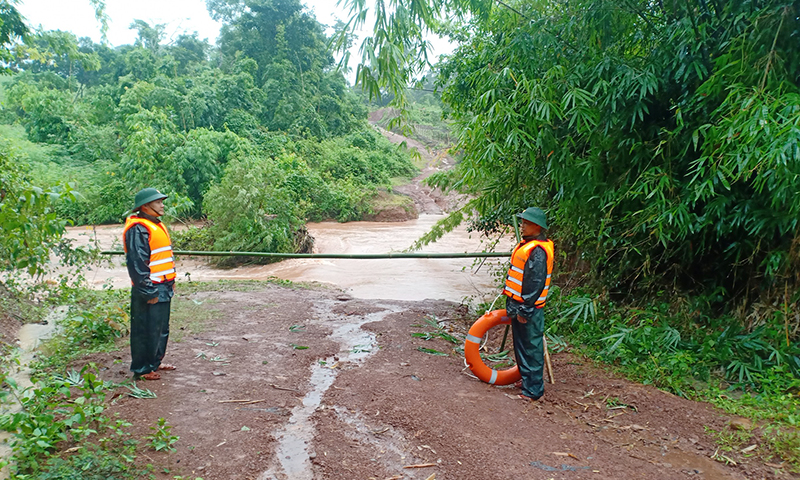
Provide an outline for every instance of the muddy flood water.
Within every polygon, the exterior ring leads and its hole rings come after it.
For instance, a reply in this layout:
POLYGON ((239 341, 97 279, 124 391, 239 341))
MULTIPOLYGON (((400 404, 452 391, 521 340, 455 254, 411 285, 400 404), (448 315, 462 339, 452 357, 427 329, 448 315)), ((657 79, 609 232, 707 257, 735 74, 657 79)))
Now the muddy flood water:
MULTIPOLYGON (((325 259, 306 258, 290 259, 267 265, 250 265, 233 268, 219 268, 208 263, 201 257, 179 257, 178 262, 179 282, 194 281, 265 279, 272 277, 299 282, 317 282, 333 285, 343 289, 355 298, 406 300, 441 299, 460 302, 468 298, 473 301, 491 301, 497 294, 496 282, 491 276, 492 266, 501 260, 493 258, 484 260, 467 258, 447 259, 325 259)), ((403 222, 356 222, 342 223, 328 222, 308 224, 308 230, 315 239, 314 253, 368 254, 398 252, 407 248, 444 216, 438 215, 422 215, 419 219, 403 222)), ((121 225, 92 227, 76 227, 68 229, 67 237, 75 239, 78 245, 96 241, 101 249, 120 249, 121 225)), ((123 256, 114 256, 102 265, 86 273, 86 280, 97 289, 107 284, 117 288, 127 287, 129 282, 123 256)), ((469 234, 463 226, 433 244, 425 247, 421 252, 476 252, 485 248, 477 233, 469 234)), ((498 245, 499 251, 512 249, 511 239, 498 245)))

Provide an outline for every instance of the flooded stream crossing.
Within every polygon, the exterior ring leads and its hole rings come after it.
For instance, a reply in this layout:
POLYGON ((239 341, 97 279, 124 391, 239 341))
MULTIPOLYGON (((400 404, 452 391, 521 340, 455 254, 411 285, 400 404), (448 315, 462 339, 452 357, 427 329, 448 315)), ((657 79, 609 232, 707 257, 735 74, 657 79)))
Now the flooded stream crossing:
MULTIPOLYGON (((441 299, 458 302, 467 299, 485 301, 496 296, 496 281, 492 278, 490 265, 500 263, 503 259, 442 258, 364 259, 293 258, 266 265, 250 265, 233 268, 220 268, 209 263, 202 257, 178 257, 178 282, 190 281, 237 280, 263 280, 273 277, 298 282, 317 282, 332 285, 343 289, 356 298, 402 300, 441 299)), ((376 254, 404 251, 444 216, 440 215, 422 215, 419 219, 403 222, 356 222, 342 223, 328 222, 308 224, 308 230, 315 239, 314 253, 359 254, 376 254)), ((462 226, 422 249, 422 253, 461 253, 482 251, 485 247, 478 234, 471 234, 462 226)), ((103 250, 120 249, 121 225, 78 227, 69 229, 67 236, 80 244, 95 242, 103 250)), ((123 289, 130 284, 122 256, 109 256, 107 262, 85 274, 91 286, 99 288, 105 285, 123 289)), ((499 250, 511 250, 510 240, 498 246, 499 250)))

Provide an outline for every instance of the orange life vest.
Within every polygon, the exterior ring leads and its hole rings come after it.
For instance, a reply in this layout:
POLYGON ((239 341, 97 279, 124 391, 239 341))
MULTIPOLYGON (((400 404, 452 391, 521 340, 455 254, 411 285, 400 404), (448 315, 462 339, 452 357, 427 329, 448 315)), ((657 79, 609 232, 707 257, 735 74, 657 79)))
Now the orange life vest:
POLYGON ((127 254, 127 246, 125 240, 125 234, 134 224, 140 224, 146 227, 149 232, 150 260, 149 258, 150 280, 154 283, 162 283, 176 279, 176 274, 175 265, 170 237, 163 223, 155 223, 149 220, 133 215, 127 218, 123 233, 123 245, 127 254))
POLYGON ((553 268, 554 252, 553 242, 549 240, 545 241, 535 240, 530 241, 523 241, 513 250, 511 258, 511 265, 508 271, 503 294, 518 301, 523 301, 522 294, 522 283, 525 265, 532 251, 537 247, 543 248, 546 253, 547 274, 544 287, 540 296, 535 303, 535 308, 540 308, 544 307, 548 293, 551 280, 551 276, 553 268))

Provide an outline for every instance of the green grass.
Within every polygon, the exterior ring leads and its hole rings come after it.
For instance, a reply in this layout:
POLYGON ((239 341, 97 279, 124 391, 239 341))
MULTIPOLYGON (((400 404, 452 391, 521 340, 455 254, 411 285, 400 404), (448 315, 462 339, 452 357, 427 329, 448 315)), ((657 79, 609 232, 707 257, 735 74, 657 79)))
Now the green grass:
POLYGON ((319 284, 304 282, 295 282, 274 277, 270 277, 263 280, 227 280, 207 281, 199 282, 195 281, 178 283, 176 287, 178 295, 185 295, 202 292, 223 292, 227 291, 244 292, 250 292, 262 290, 268 285, 275 285, 295 289, 304 289, 319 288, 319 284))
POLYGON ((8 85, 12 80, 11 75, 0 75, 0 107, 6 108, 6 92, 8 85))
POLYGON ((133 463, 135 456, 135 444, 128 444, 122 443, 111 448, 108 444, 101 448, 91 444, 78 447, 78 451, 61 457, 53 457, 48 460, 43 471, 38 473, 37 480, 43 480, 79 479, 85 480, 130 479, 153 478, 148 476, 153 470, 152 466, 138 466, 133 463))
POLYGON ((191 336, 205 331, 209 328, 213 321, 223 317, 223 311, 211 307, 219 301, 212 298, 200 300, 176 296, 172 301, 170 317, 170 341, 181 342, 187 335, 191 336))
POLYGON ((25 130, 20 124, 0 124, 0 137, 6 140, 12 147, 20 152, 23 158, 32 164, 44 167, 55 165, 54 159, 58 156, 59 148, 51 145, 35 143, 28 140, 25 130))
POLYGON ((370 200, 369 210, 372 212, 379 212, 391 209, 398 206, 410 214, 415 211, 414 201, 408 196, 397 194, 384 191, 380 191, 377 195, 370 200))
POLYGON ((604 363, 632 380, 652 385, 690 399, 708 402, 731 414, 750 419, 755 427, 749 432, 727 428, 711 432, 721 449, 717 460, 727 462, 738 455, 758 456, 762 460, 777 463, 785 462, 785 469, 800 474, 800 381, 795 370, 799 358, 796 343, 786 344, 779 325, 769 322, 781 316, 765 316, 762 326, 749 330, 739 327, 734 318, 716 318, 702 312, 702 298, 682 299, 671 304, 655 302, 636 306, 600 302, 583 293, 565 296, 556 288, 548 303, 547 333, 569 341, 573 350, 604 363), (740 452, 753 444, 759 445, 753 451, 740 452))
POLYGON ((789 471, 800 473, 800 390, 797 385, 788 387, 781 372, 773 372, 772 377, 763 380, 764 389, 760 392, 742 395, 730 395, 730 391, 714 387, 698 392, 698 399, 711 403, 730 414, 750 419, 754 427, 751 431, 733 430, 729 427, 713 433, 722 449, 726 451, 738 451, 753 444, 758 444, 758 448, 751 453, 774 463, 787 462, 789 471))
POLYGON ((65 318, 57 322, 57 333, 43 345, 44 354, 36 364, 36 369, 53 371, 62 369, 73 360, 91 353, 104 351, 108 352, 119 350, 124 343, 129 330, 129 293, 123 290, 94 290, 70 287, 63 287, 50 299, 53 303, 70 307, 65 318))

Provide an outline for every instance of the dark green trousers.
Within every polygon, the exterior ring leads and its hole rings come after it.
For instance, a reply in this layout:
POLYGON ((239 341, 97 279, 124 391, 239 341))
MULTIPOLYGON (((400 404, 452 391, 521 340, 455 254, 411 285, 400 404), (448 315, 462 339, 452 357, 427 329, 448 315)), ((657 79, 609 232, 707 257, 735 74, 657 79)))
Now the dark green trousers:
POLYGON ((169 333, 169 322, 171 301, 163 301, 153 304, 148 304, 146 299, 132 291, 131 298, 131 332, 130 336, 131 356, 131 371, 136 375, 143 375, 157 370, 165 354, 169 333))
POLYGON ((536 309, 532 317, 525 323, 521 323, 513 317, 512 328, 516 361, 522 378, 522 394, 536 400, 543 395, 544 391, 543 371, 544 359, 543 339, 544 325, 543 309, 536 309))

